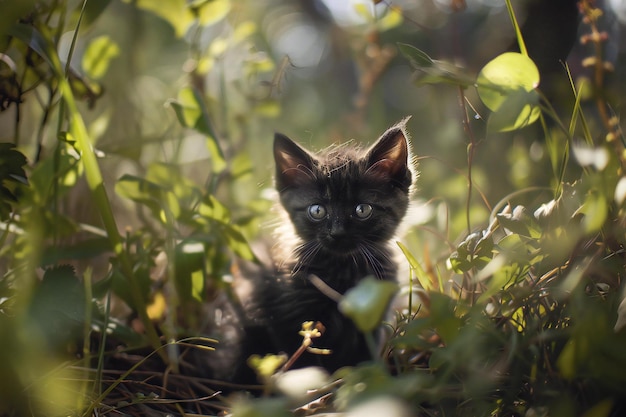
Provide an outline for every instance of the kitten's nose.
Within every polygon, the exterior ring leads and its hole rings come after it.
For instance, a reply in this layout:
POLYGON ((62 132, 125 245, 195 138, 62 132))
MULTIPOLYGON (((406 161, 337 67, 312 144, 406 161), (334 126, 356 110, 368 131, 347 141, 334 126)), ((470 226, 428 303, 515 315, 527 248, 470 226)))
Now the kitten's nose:
POLYGON ((343 223, 339 220, 335 219, 336 220, 333 220, 331 225, 330 234, 331 237, 336 239, 340 238, 345 237, 346 233, 346 231, 343 223))

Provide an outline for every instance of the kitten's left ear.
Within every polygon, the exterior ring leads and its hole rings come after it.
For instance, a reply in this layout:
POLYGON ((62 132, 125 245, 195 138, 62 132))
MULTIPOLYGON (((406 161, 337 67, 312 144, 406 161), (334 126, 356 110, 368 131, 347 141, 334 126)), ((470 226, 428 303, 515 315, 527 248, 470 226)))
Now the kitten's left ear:
POLYGON ((276 165, 276 184, 279 191, 285 188, 299 185, 313 177, 312 169, 315 163, 311 155, 293 141, 283 134, 276 133, 274 139, 274 157, 276 165))
POLYGON ((412 174, 408 166, 409 160, 409 150, 405 128, 406 119, 404 121, 388 129, 367 152, 366 158, 368 167, 367 172, 375 174, 383 178, 389 179, 404 187, 410 187, 412 180, 412 174))

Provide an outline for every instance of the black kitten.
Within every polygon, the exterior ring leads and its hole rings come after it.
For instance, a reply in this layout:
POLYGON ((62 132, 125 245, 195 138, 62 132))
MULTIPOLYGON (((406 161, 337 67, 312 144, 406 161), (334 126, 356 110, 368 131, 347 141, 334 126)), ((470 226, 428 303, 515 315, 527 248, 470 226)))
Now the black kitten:
MULTIPOLYGON (((241 344, 230 354, 241 357, 238 366, 226 366, 234 382, 251 382, 250 370, 242 363, 249 355, 284 352, 291 356, 301 344, 302 338, 298 333, 304 321, 322 322, 326 329, 324 335, 315 341, 315 345, 332 351, 331 355, 318 355, 307 352, 296 361, 295 367, 318 365, 330 371, 371 359, 363 336, 351 321, 339 311, 336 303, 311 282, 310 277, 315 276, 341 295, 368 275, 383 280, 395 280, 397 268, 393 256, 391 241, 408 208, 410 190, 413 180, 410 164, 409 148, 403 122, 389 129, 367 151, 351 146, 333 147, 317 155, 313 155, 285 136, 277 133, 274 142, 274 156, 276 164, 276 184, 281 204, 289 218, 293 230, 279 236, 275 270, 262 272, 260 278, 252 280, 253 291, 246 309, 241 344)), ((230 361, 221 362, 222 367, 230 361)))

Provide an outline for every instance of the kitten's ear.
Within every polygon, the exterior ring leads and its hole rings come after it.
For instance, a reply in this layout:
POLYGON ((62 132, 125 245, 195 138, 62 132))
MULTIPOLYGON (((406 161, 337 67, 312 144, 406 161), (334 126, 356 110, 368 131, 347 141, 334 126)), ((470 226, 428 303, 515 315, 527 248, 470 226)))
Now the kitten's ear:
POLYGON ((367 172, 393 181, 400 185, 408 188, 412 181, 412 174, 408 165, 409 161, 409 150, 407 138, 404 128, 405 123, 403 122, 392 127, 386 131, 368 151, 366 157, 368 167, 367 172))
POLYGON ((283 134, 276 133, 274 139, 274 156, 276 167, 276 186, 279 191, 287 187, 295 186, 313 177, 312 169, 314 164, 314 160, 309 153, 283 134))

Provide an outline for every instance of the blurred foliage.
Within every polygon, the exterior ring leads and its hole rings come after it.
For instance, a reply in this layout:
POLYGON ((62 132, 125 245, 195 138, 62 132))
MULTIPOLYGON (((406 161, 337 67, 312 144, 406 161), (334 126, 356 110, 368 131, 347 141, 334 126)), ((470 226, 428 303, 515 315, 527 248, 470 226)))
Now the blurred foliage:
MULTIPOLYGON (((626 153, 617 110, 624 86, 619 82, 622 56, 617 51, 620 9, 603 8, 593 0, 509 1, 370 1, 92 0, 8 1, 0 14, 0 345, 0 415, 94 415, 152 407, 172 413, 212 413, 225 408, 238 416, 288 415, 333 410, 356 416, 374 408, 392 416, 425 415, 611 416, 625 412, 626 291, 622 280, 625 269, 626 153), (263 398, 202 396, 186 385, 178 401, 164 379, 176 380, 186 335, 202 333, 202 305, 224 294, 232 297, 231 278, 239 262, 257 262, 251 243, 268 237, 262 225, 272 218, 270 139, 274 129, 296 132, 318 148, 356 135, 369 139, 409 113, 414 151, 422 171, 415 203, 399 246, 407 261, 397 297, 405 301, 393 321, 383 313, 397 287, 367 280, 338 300, 341 308, 365 333, 372 352, 381 323, 391 336, 378 360, 329 375, 312 370, 288 370, 299 357, 251 358, 250 362, 263 376, 263 398), (123 385, 136 368, 155 361, 163 385, 123 385), (132 357, 131 350, 140 358, 117 374, 105 367, 116 359, 132 357), (570 54, 567 68, 557 62, 570 54), (575 35, 579 12, 581 37, 575 35)), ((308 349, 324 326, 305 323, 302 349, 308 349)))

